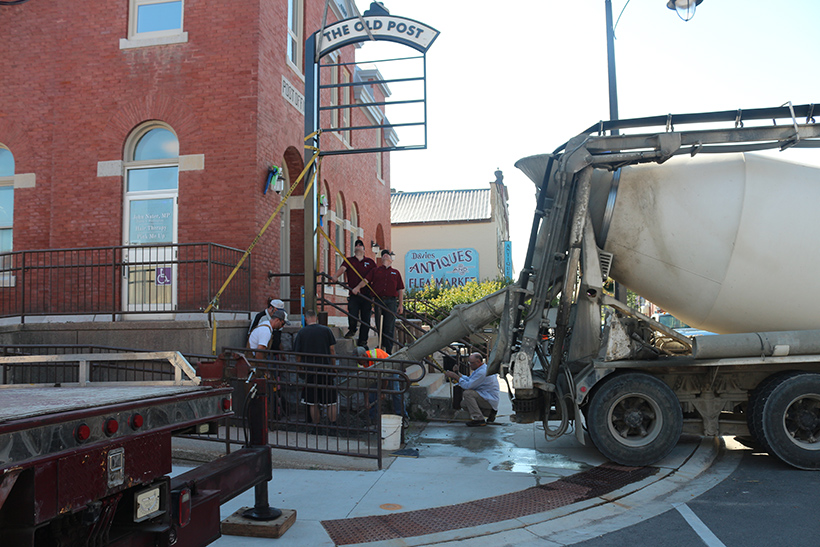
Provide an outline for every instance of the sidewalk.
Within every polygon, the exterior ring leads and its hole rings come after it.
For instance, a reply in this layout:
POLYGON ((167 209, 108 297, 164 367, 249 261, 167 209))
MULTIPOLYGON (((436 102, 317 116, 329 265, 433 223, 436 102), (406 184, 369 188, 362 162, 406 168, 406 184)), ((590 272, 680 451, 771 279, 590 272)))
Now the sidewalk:
MULTIPOLYGON (((712 439, 684 438, 668 458, 649 468, 624 468, 607 463, 594 447, 580 445, 572 434, 551 442, 545 441, 542 424, 511 424, 508 400, 502 399, 496 425, 469 429, 462 423, 430 423, 409 431, 406 448, 418 449, 419 457, 385 457, 384 469, 376 471, 301 469, 275 469, 268 491, 271 506, 298 511, 295 524, 278 540, 224 536, 212 545, 219 547, 267 545, 288 546, 324 546, 362 544, 373 547, 435 544, 494 545, 504 544, 567 545, 588 539, 603 523, 634 508, 671 495, 707 470, 718 454, 720 444, 712 439), (579 526, 587 518, 599 527, 579 526)), ((252 490, 221 506, 223 520, 241 507, 255 504, 252 490)))

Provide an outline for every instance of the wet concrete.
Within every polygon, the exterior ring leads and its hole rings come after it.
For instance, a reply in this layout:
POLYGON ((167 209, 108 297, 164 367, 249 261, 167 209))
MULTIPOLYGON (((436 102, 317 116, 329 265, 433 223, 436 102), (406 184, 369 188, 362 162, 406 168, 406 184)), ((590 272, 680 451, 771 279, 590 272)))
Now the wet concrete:
POLYGON ((603 463, 603 457, 595 458, 597 452, 579 444, 573 435, 566 435, 554 441, 546 442, 542 424, 518 424, 510 422, 501 422, 483 427, 470 428, 459 424, 433 422, 413 429, 407 434, 407 447, 418 449, 421 457, 437 457, 458 458, 461 463, 474 465, 479 461, 485 461, 488 470, 502 472, 522 473, 537 477, 556 478, 573 474, 603 463))

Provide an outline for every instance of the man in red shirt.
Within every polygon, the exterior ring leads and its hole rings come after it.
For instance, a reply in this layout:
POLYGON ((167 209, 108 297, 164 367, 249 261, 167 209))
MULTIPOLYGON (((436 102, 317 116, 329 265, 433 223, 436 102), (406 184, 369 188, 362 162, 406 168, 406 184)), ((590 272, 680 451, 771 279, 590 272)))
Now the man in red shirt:
POLYGON ((386 311, 378 305, 375 311, 376 325, 381 337, 381 346, 388 354, 392 353, 395 322, 396 314, 403 314, 404 283, 400 272, 392 267, 394 253, 385 248, 381 253, 381 265, 371 270, 360 283, 352 289, 353 294, 358 294, 365 285, 367 280, 376 295, 376 302, 390 311, 386 311))
MULTIPOLYGON (((368 298, 373 298, 373 293, 366 286, 359 295, 354 293, 348 296, 348 322, 349 328, 344 338, 353 338, 358 328, 359 332, 357 346, 367 346, 372 306, 368 298)), ((364 243, 360 240, 356 240, 354 247, 354 256, 348 257, 348 261, 352 267, 352 270, 345 261, 330 280, 335 283, 346 271, 346 282, 349 287, 353 287, 359 284, 371 270, 375 268, 376 264, 374 260, 365 256, 364 243)))

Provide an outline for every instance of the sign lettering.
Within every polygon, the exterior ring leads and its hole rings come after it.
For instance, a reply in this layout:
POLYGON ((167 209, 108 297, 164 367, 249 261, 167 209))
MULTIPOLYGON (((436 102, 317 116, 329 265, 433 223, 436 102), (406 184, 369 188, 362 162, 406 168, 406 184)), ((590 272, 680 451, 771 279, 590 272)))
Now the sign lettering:
POLYGON ((418 289, 430 284, 456 286, 461 286, 471 281, 477 281, 479 270, 479 254, 475 249, 469 248, 453 249, 412 250, 405 254, 405 277, 408 289, 418 289))

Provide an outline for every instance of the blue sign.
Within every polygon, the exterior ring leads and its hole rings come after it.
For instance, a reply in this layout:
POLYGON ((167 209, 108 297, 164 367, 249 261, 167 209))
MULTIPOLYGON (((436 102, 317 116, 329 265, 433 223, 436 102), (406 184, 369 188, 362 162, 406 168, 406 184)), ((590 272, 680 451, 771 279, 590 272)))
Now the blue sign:
POLYGON ((430 284, 456 286, 461 286, 470 281, 477 281, 479 273, 479 254, 475 249, 468 248, 451 249, 411 250, 405 254, 405 276, 407 289, 418 289, 430 284))
POLYGON ((512 254, 511 245, 511 241, 503 241, 504 263, 504 276, 509 279, 513 279, 512 254))

